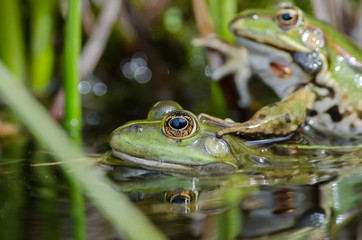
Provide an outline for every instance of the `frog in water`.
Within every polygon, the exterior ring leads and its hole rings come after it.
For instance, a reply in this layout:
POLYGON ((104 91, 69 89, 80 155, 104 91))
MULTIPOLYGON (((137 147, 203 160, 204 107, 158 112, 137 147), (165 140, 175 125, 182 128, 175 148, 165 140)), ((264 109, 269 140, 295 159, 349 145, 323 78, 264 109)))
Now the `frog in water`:
MULTIPOLYGON (((113 158, 106 159, 105 163, 112 165, 122 164, 119 159, 149 168, 160 169, 185 170, 193 170, 197 169, 201 170, 212 169, 224 170, 237 169, 242 165, 242 161, 236 156, 234 151, 231 146, 237 137, 229 135, 222 138, 217 138, 215 133, 223 128, 222 126, 197 117, 192 113, 183 109, 178 103, 171 101, 157 102, 150 110, 147 119, 129 122, 113 131, 110 137, 109 143, 112 149, 112 154, 113 158)), ((240 152, 247 147, 240 143, 240 152)))
POLYGON ((149 169, 162 169, 174 171, 216 173, 229 173, 241 169, 252 171, 260 167, 264 172, 269 166, 272 170, 277 167, 279 173, 284 171, 290 176, 289 166, 295 171, 300 163, 304 170, 315 167, 315 161, 319 159, 315 150, 311 153, 302 151, 298 152, 293 145, 291 154, 285 147, 275 145, 275 151, 273 145, 262 146, 266 143, 283 139, 247 141, 229 133, 217 139, 216 133, 227 127, 211 120, 209 115, 201 114, 197 116, 190 112, 185 110, 178 104, 172 101, 157 102, 150 110, 147 119, 133 121, 125 124, 112 132, 109 142, 112 151, 110 156, 103 159, 103 163, 111 165, 125 165, 124 161, 149 169), (313 164, 308 164, 309 160, 313 160, 313 164), (287 168, 282 171, 282 166, 287 168))
POLYGON ((218 132, 219 137, 228 133, 235 133, 247 138, 258 139, 266 137, 272 137, 285 136, 295 131, 305 123, 317 130, 334 136, 359 139, 362 135, 362 52, 353 42, 328 25, 311 17, 292 5, 285 3, 274 9, 245 10, 230 23, 230 30, 235 36, 240 46, 235 46, 214 37, 195 40, 195 44, 218 50, 228 57, 229 61, 214 72, 214 78, 219 79, 228 74, 235 73, 236 80, 241 98, 242 106, 248 106, 249 100, 247 89, 247 82, 251 72, 258 74, 262 79, 282 100, 262 108, 249 120, 243 123, 229 124, 229 127, 218 132), (239 64, 234 62, 239 60, 239 64))

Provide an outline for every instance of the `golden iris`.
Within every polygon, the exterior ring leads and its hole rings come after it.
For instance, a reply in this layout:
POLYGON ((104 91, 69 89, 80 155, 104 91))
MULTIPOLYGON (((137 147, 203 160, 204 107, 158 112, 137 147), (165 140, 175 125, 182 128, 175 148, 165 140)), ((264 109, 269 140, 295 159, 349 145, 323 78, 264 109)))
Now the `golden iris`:
POLYGON ((164 117, 162 132, 167 136, 172 138, 181 139, 187 138, 192 136, 192 134, 196 132, 198 128, 198 124, 197 121, 194 116, 189 113, 186 111, 174 111, 164 117))
POLYGON ((299 15, 297 10, 292 8, 285 8, 278 11, 276 17, 278 25, 282 28, 289 28, 293 27, 297 24, 299 15))

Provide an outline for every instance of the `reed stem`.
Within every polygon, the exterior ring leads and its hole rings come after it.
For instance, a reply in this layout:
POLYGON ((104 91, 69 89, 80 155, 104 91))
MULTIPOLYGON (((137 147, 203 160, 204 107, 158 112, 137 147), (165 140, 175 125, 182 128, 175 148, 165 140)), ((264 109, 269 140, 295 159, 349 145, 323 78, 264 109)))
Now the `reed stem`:
POLYGON ((81 115, 82 108, 81 103, 81 97, 78 90, 78 86, 80 79, 79 65, 78 62, 80 54, 81 38, 81 15, 80 0, 67 0, 68 8, 65 27, 64 59, 64 77, 65 99, 65 106, 64 125, 69 135, 74 142, 80 145, 81 139, 82 120, 81 115))

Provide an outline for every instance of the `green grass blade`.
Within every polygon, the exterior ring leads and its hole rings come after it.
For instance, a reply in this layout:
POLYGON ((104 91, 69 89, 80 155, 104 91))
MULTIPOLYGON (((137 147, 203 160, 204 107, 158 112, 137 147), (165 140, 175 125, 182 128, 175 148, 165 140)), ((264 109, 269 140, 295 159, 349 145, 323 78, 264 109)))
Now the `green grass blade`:
POLYGON ((210 15, 212 19, 215 29, 216 32, 224 39, 230 41, 232 41, 234 38, 232 34, 229 30, 229 25, 230 21, 237 15, 238 8, 237 10, 237 1, 235 0, 209 0, 208 3, 210 15))
MULTIPOLYGON (((80 0, 67 0, 67 14, 65 27, 64 52, 64 72, 65 106, 64 125, 69 135, 76 144, 80 146, 81 142, 82 116, 81 96, 78 90, 78 85, 80 80, 79 63, 79 59, 81 44, 81 15, 80 0)), ((82 190, 77 181, 71 174, 66 174, 70 189, 70 197, 71 205, 70 212, 74 225, 73 233, 76 240, 81 240, 86 239, 86 229, 84 215, 84 206, 82 194, 82 190)))
POLYGON ((1 62, 0 65, 0 94, 12 110, 27 128, 32 132, 35 137, 42 145, 53 153, 56 160, 63 163, 61 165, 65 172, 72 175, 81 185, 87 194, 96 206, 110 222, 114 226, 117 231, 128 239, 165 239, 161 232, 151 224, 149 220, 143 216, 141 212, 122 194, 115 191, 116 186, 103 176, 100 176, 98 171, 90 164, 89 160, 82 153, 78 147, 74 146, 65 133, 55 122, 51 120, 47 112, 31 96, 27 90, 13 78, 1 62))
POLYGON ((71 138, 76 142, 80 144, 81 136, 82 119, 81 118, 81 97, 78 91, 78 86, 80 79, 79 65, 78 63, 80 53, 81 39, 81 17, 80 0, 67 0, 68 8, 65 29, 64 62, 65 60, 64 71, 65 104, 64 125, 71 138))
POLYGON ((0 0, 0 58, 12 73, 20 80, 24 81, 26 68, 25 61, 25 51, 23 31, 21 21, 21 14, 19 0, 0 0))
POLYGON ((229 30, 229 24, 233 18, 237 15, 237 1, 235 0, 221 0, 220 3, 220 27, 219 32, 222 37, 223 38, 229 41, 233 41, 234 40, 234 36, 233 35, 229 30))
POLYGON ((53 38, 54 32, 54 17, 56 2, 53 0, 42 1, 44 0, 33 0, 31 6, 31 32, 30 30, 31 38, 31 47, 30 51, 31 55, 30 70, 30 85, 33 92, 39 96, 43 95, 46 91, 53 72, 54 58, 53 38))
POLYGON ((70 203, 70 215, 73 222, 73 233, 74 239, 79 240, 85 240, 86 238, 86 226, 85 213, 84 206, 83 191, 79 183, 75 177, 71 174, 67 172, 65 173, 69 187, 70 197, 69 195, 70 203))

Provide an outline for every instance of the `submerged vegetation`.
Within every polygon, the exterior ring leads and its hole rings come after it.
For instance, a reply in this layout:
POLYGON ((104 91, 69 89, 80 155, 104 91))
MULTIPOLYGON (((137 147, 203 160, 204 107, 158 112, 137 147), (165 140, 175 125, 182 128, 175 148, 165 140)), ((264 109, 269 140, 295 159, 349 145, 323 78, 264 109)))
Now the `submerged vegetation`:
MULTIPOLYGON (((168 174, 150 175, 132 172, 125 182, 115 184, 96 166, 96 160, 90 156, 108 151, 108 137, 112 130, 129 120, 145 118, 150 107, 157 101, 172 99, 194 112, 205 112, 221 118, 231 117, 238 121, 246 120, 257 108, 272 101, 275 97, 264 93, 270 91, 257 82, 250 87, 258 90, 251 109, 242 109, 236 104, 238 96, 225 85, 209 81, 213 67, 212 57, 201 48, 191 45, 193 39, 213 32, 229 41, 235 41, 227 28, 228 23, 241 9, 266 7, 270 1, 232 0, 203 1, 167 0, 144 1, 96 0, 41 1, 37 0, 0 0, 0 94, 1 98, 0 125, 0 188, 2 192, 0 203, 0 238, 22 239, 25 235, 49 239, 62 239, 69 237, 76 239, 86 239, 93 235, 89 226, 89 205, 95 206, 118 235, 126 239, 164 239, 168 236, 187 236, 192 234, 173 234, 163 227, 162 232, 143 214, 148 212, 142 204, 138 209, 129 199, 136 200, 138 195, 153 197, 155 193, 165 194, 161 198, 171 201, 199 199, 201 190, 215 202, 206 202, 200 206, 193 205, 189 210, 172 206, 173 215, 196 211, 200 208, 216 210, 212 203, 226 204, 227 211, 208 218, 207 229, 211 235, 203 234, 205 238, 212 236, 225 239, 234 239, 245 225, 238 207, 239 201, 248 197, 254 191, 284 191, 279 189, 258 189, 248 181, 261 181, 258 177, 232 176, 229 180, 219 177, 196 180, 187 176, 171 179, 168 174), (28 222, 33 214, 41 226, 39 230, 28 222), (178 188, 187 186, 194 190, 186 194, 178 188), (62 228, 64 222, 59 216, 71 220, 62 228)), ((297 1, 301 8, 310 13, 319 16, 352 37, 362 46, 362 4, 358 1, 343 1, 343 6, 337 1, 297 1), (323 10, 319 6, 320 2, 326 4, 323 10)), ((338 209, 337 215, 350 208, 359 199, 353 187, 359 187, 361 173, 360 168, 336 186, 341 189, 337 198, 342 199, 342 194, 356 194, 356 198, 342 203, 344 207, 338 209)), ((293 233, 296 239, 306 233, 297 231, 293 233)), ((116 171, 110 174, 115 178, 120 174, 116 171)), ((245 208, 251 210, 254 206, 250 205, 245 208)), ((128 176, 126 169, 121 173, 128 176)))

